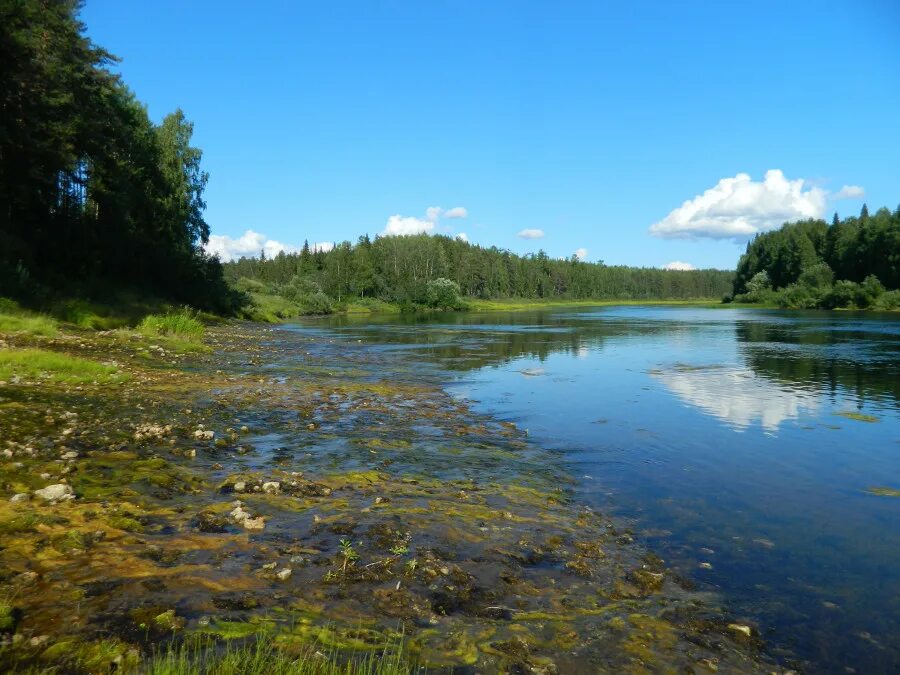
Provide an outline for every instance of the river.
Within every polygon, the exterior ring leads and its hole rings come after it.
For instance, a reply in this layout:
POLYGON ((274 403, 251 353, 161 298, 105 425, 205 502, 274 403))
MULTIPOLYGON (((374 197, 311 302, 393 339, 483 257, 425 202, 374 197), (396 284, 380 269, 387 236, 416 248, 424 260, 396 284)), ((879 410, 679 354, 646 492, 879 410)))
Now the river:
POLYGON ((373 355, 390 353, 439 382, 456 398, 485 413, 527 429, 531 440, 558 453, 559 461, 575 479, 577 499, 632 526, 638 540, 665 559, 667 565, 718 596, 729 612, 758 627, 772 654, 820 672, 888 672, 900 669, 900 444, 900 316, 867 313, 626 306, 418 316, 348 316, 302 321, 291 329, 369 346, 373 355))

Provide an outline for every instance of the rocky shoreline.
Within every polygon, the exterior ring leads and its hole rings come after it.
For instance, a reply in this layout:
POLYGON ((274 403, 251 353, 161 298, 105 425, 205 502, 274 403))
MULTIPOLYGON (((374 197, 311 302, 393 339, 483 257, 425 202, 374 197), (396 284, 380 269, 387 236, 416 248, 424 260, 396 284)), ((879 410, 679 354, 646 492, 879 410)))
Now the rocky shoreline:
POLYGON ((40 347, 110 364, 122 376, 73 386, 38 377, 0 383, 0 668, 55 668, 75 672, 140 671, 154 645, 199 635, 221 642, 266 639, 288 652, 319 646, 351 656, 401 645, 411 660, 434 671, 462 673, 729 672, 786 672, 767 658, 757 627, 725 615, 713 599, 667 569, 664 562, 635 544, 625 528, 570 499, 568 478, 554 454, 529 442, 520 429, 474 413, 442 390, 440 377, 405 356, 354 343, 317 339, 301 332, 247 324, 229 324, 209 329, 203 351, 182 352, 142 336, 78 331, 51 338, 7 336, 0 348, 40 347))

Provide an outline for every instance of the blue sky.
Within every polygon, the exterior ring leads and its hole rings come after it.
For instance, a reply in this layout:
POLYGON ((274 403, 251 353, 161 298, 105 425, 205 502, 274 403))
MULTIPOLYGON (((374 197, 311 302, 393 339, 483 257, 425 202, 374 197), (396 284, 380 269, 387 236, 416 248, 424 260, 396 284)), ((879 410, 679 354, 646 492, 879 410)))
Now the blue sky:
POLYGON ((471 241, 524 253, 542 248, 555 257, 586 249, 586 259, 658 267, 677 260, 699 267, 733 267, 749 236, 789 217, 857 213, 864 198, 871 208, 900 203, 900 39, 900 4, 892 0, 757 2, 278 2, 89 0, 82 14, 91 38, 122 58, 119 69, 156 120, 180 106, 192 121, 209 175, 207 218, 221 250, 231 253, 250 248, 352 239, 389 230, 464 233, 471 241), (446 217, 457 206, 466 217, 446 217))

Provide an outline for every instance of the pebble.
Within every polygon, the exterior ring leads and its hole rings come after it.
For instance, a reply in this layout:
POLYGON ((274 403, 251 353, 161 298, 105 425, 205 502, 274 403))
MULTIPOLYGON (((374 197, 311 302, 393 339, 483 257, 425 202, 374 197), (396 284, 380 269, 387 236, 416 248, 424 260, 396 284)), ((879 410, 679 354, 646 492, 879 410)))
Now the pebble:
POLYGON ((263 492, 267 494, 277 494, 280 490, 280 483, 273 481, 263 483, 262 488, 263 492))
POLYGON ((25 502, 30 500, 30 495, 26 493, 17 493, 11 497, 9 501, 12 503, 16 503, 25 502))
POLYGON ((246 489, 246 483, 243 481, 239 481, 234 484, 233 488, 235 492, 244 492, 246 489))
POLYGON ((709 570, 713 569, 713 567, 711 563, 707 562, 699 562, 699 567, 703 569, 709 570))
POLYGON ((275 574, 279 580, 284 581, 288 580, 292 574, 292 568, 284 568, 275 574))

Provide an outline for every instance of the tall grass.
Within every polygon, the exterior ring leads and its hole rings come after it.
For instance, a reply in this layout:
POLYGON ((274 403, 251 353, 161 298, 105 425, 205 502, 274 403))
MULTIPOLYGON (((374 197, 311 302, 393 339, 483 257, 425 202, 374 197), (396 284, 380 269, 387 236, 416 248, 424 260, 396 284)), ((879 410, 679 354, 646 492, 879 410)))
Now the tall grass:
POLYGON ((236 646, 229 642, 223 647, 212 639, 199 637, 168 647, 166 651, 155 655, 140 671, 149 675, 404 675, 426 672, 409 664, 401 649, 397 648, 347 659, 332 651, 324 653, 313 646, 306 647, 298 653, 291 653, 277 648, 269 637, 261 636, 251 643, 236 646))
POLYGON ((39 349, 0 349, 0 380, 7 380, 15 376, 33 379, 42 378, 68 384, 84 384, 96 381, 105 383, 124 380, 125 376, 119 372, 117 368, 97 362, 39 349))
POLYGON ((184 309, 177 312, 171 312, 164 314, 152 314, 144 317, 136 329, 145 335, 152 336, 169 336, 191 341, 200 342, 204 335, 205 327, 190 310, 184 309))
POLYGON ((0 332, 13 333, 24 333, 32 335, 40 335, 53 338, 58 332, 58 326, 56 320, 48 316, 33 313, 23 309, 14 301, 4 298, 0 298, 0 332))
POLYGON ((15 333, 26 333, 32 335, 39 335, 49 337, 57 336, 58 328, 57 322, 51 317, 40 315, 26 315, 0 314, 0 332, 15 333))

